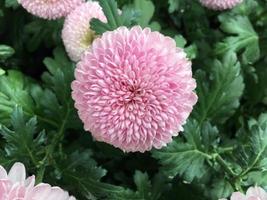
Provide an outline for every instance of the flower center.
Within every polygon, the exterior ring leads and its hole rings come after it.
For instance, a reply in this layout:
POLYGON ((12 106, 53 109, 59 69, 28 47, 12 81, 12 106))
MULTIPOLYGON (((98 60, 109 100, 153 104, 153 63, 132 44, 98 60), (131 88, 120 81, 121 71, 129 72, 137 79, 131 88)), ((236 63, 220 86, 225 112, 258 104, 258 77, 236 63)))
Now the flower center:
POLYGON ((90 29, 89 29, 85 32, 84 36, 81 41, 81 44, 84 45, 85 49, 86 48, 90 45, 91 45, 96 36, 95 37, 95 33, 90 29))
POLYGON ((142 88, 138 82, 139 81, 133 80, 123 80, 121 81, 120 82, 120 90, 119 104, 123 104, 126 106, 132 104, 139 104, 146 103, 147 99, 145 96, 146 96, 146 90, 142 88))

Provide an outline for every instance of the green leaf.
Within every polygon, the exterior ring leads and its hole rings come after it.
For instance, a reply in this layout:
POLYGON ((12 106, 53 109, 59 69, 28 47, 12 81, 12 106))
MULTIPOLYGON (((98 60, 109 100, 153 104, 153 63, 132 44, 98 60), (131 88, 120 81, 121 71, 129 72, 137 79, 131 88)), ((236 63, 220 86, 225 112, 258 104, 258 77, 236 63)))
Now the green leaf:
POLYGON ((243 16, 238 16, 234 17, 232 16, 226 17, 228 18, 223 17, 219 20, 222 22, 221 29, 226 33, 234 35, 235 36, 230 36, 226 38, 221 42, 217 44, 215 50, 215 54, 220 55, 222 55, 230 51, 238 52, 242 52, 242 57, 244 62, 247 63, 253 63, 258 60, 258 59, 260 55, 259 42, 259 38, 248 18, 249 17, 243 16))
POLYGON ((71 97, 71 90, 70 85, 74 77, 74 65, 68 59, 66 54, 62 49, 58 48, 54 52, 55 59, 47 58, 43 61, 49 70, 42 75, 44 89, 36 84, 21 73, 17 71, 8 71, 6 75, 0 76, 0 121, 8 125, 9 121, 9 116, 16 105, 22 107, 25 114, 30 117, 37 116, 39 121, 55 128, 60 126, 64 122, 67 126, 67 128, 71 127, 73 128, 80 127, 80 122, 78 119, 76 111, 73 105, 74 103, 71 97))
POLYGON ((98 167, 96 162, 91 158, 92 154, 91 150, 85 150, 81 152, 79 151, 73 152, 69 159, 61 162, 59 170, 60 176, 64 182, 70 183, 68 182, 74 183, 72 184, 73 190, 77 192, 77 194, 82 194, 83 198, 85 197, 93 199, 98 199, 121 200, 145 200, 141 196, 134 192, 128 189, 118 186, 101 182, 101 178, 106 174, 106 170, 100 167, 98 167))
POLYGON ((99 0, 99 3, 102 8, 105 15, 107 19, 107 23, 104 23, 97 19, 92 19, 90 23, 90 27, 98 34, 102 34, 103 32, 108 31, 114 30, 121 26, 123 26, 123 20, 121 16, 119 15, 119 11, 117 3, 115 0, 99 0))
POLYGON ((174 39, 176 43, 177 47, 184 48, 187 43, 186 39, 181 35, 176 35, 174 38, 174 39))
POLYGON ((247 77, 246 82, 246 92, 245 90, 246 99, 248 99, 251 106, 254 106, 262 102, 263 103, 264 103, 264 99, 267 103, 266 99, 267 95, 267 90, 266 86, 267 78, 267 71, 266 64, 263 60, 262 62, 258 62, 258 63, 255 67, 256 76, 257 78, 256 79, 252 77, 253 78, 248 79, 247 77))
POLYGON ((56 44, 61 44, 61 32, 63 25, 63 21, 61 20, 53 20, 51 21, 37 18, 24 26, 24 30, 27 36, 27 41, 26 46, 28 51, 32 52, 36 51, 42 44, 43 42, 47 47, 54 48, 55 43, 56 44))
POLYGON ((184 136, 186 141, 185 142, 179 137, 174 140, 164 148, 159 150, 154 150, 152 153, 153 157, 158 158, 162 166, 162 172, 168 176, 173 177, 178 174, 184 178, 185 180, 190 182, 197 178, 201 178, 207 171, 208 167, 205 161, 212 159, 212 157, 209 153, 211 150, 213 145, 216 145, 216 139, 218 135, 218 130, 214 127, 212 127, 209 123, 205 124, 200 130, 199 125, 196 120, 189 120, 185 126, 184 136))
POLYGON ((43 152, 42 151, 42 147, 46 140, 45 132, 42 131, 36 135, 37 131, 37 119, 38 118, 34 117, 26 121, 23 111, 20 107, 16 107, 11 115, 11 124, 14 130, 11 130, 4 126, 0 124, 0 134, 4 137, 6 141, 5 150, 7 156, 12 158, 16 158, 17 161, 21 161, 25 163, 31 163, 36 166, 38 165, 38 160, 41 160, 40 156, 43 152))
POLYGON ((265 157, 266 159, 267 153, 267 113, 262 113, 264 114, 261 114, 258 120, 252 119, 248 122, 249 129, 248 144, 246 145, 240 144, 240 146, 235 153, 237 159, 236 161, 240 166, 242 170, 240 174, 239 173, 239 177, 243 177, 249 174, 250 172, 255 171, 262 171, 267 169, 267 163, 265 157))
POLYGON ((45 88, 44 90, 40 87, 36 85, 32 86, 31 93, 37 105, 36 106, 37 113, 42 116, 45 116, 52 120, 56 127, 63 123, 66 124, 66 128, 75 128, 80 126, 80 122, 77 115, 76 111, 74 108, 74 103, 71 97, 71 89, 70 85, 74 78, 74 63, 70 62, 65 52, 60 48, 54 49, 54 58, 45 58, 44 63, 49 70, 42 75, 42 79, 44 83, 45 88))
POLYGON ((228 181, 224 180, 224 179, 222 176, 221 179, 215 179, 213 182, 213 186, 212 184, 211 190, 209 190, 207 195, 212 197, 212 199, 218 199, 227 198, 234 192, 232 187, 228 181))
POLYGON ((6 73, 5 70, 3 70, 0 66, 0 76, 4 75, 6 73))
POLYGON ((9 117, 12 112, 14 107, 17 105, 22 107, 25 113, 30 116, 34 116, 34 103, 29 93, 29 80, 20 72, 11 70, 7 72, 7 75, 4 75, 0 76, 0 121, 5 124, 9 124, 9 117))
POLYGON ((144 27, 148 26, 148 25, 150 21, 153 16, 155 9, 155 7, 152 1, 148 0, 135 0, 133 4, 136 10, 140 11, 141 15, 138 19, 137 21, 140 26, 144 27))
POLYGON ((5 60, 12 56, 15 52, 15 51, 12 47, 5 45, 0 45, 0 60, 5 60))
POLYGON ((168 0, 169 8, 169 13, 172 13, 180 9, 183 9, 186 3, 186 1, 182 0, 168 0))
POLYGON ((224 123, 229 117, 235 113, 235 111, 239 106, 239 101, 243 93, 244 87, 243 78, 240 72, 240 65, 235 54, 230 52, 228 52, 224 57, 222 61, 216 60, 210 64, 210 69, 212 71, 208 74, 202 70, 198 70, 196 75, 197 83, 198 83, 197 92, 199 98, 197 106, 195 107, 194 114, 200 123, 208 119, 215 121, 219 123, 224 123))
POLYGON ((156 200, 160 199, 161 196, 166 184, 166 179, 163 175, 159 174, 156 174, 152 182, 149 179, 149 177, 147 173, 143 173, 140 171, 135 171, 134 177, 134 181, 137 187, 137 192, 140 197, 145 200, 156 200))
POLYGON ((148 25, 149 29, 150 27, 152 31, 158 31, 158 33, 161 29, 161 26, 159 22, 154 21, 152 22, 148 25))
POLYGON ((9 7, 16 8, 19 6, 18 1, 16 0, 5 0, 5 6, 9 8, 9 7))
POLYGON ((137 189, 139 193, 143 198, 147 200, 151 199, 151 192, 150 194, 152 186, 147 173, 143 173, 139 171, 136 171, 134 175, 134 181, 137 187, 137 189))
POLYGON ((176 43, 177 47, 183 48, 184 49, 186 53, 188 58, 191 59, 192 59, 196 58, 197 54, 197 46, 194 44, 193 44, 189 46, 185 47, 187 43, 186 39, 181 35, 175 35, 174 39, 176 43))

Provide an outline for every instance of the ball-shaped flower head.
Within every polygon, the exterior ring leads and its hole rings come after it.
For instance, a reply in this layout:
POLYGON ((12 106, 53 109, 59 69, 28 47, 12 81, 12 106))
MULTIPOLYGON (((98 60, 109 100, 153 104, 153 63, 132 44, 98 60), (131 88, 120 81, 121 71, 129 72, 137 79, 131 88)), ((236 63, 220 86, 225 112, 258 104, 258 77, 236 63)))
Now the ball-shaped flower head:
POLYGON ((221 10, 230 9, 237 5, 238 4, 239 4, 244 0, 200 0, 201 4, 208 8, 215 10, 221 10))
POLYGON ((76 200, 75 198, 69 195, 69 194, 58 187, 52 187, 47 184, 41 183, 35 186, 35 178, 36 177, 32 176, 26 179, 26 171, 24 165, 21 163, 15 163, 7 174, 6 170, 0 165, 0 199, 3 200, 76 200))
POLYGON ((41 18, 48 19, 55 19, 67 16, 68 14, 78 6, 84 2, 86 0, 18 0, 19 4, 20 4, 30 13, 41 18))
POLYGON ((65 21, 62 33, 62 38, 67 52, 69 56, 72 60, 76 62, 80 60, 81 56, 84 52, 92 43, 95 38, 95 33, 90 28, 90 23, 91 19, 96 18, 106 23, 106 18, 98 2, 89 1, 77 7, 73 12, 71 12, 68 16, 65 21))
MULTIPOLYGON (((231 200, 267 200, 267 193, 262 188, 258 187, 251 187, 247 190, 246 194, 241 194, 243 193, 237 192, 233 193, 230 199, 231 200)), ((226 199, 220 199, 223 200, 228 200, 226 199)))
POLYGON ((172 140, 172 136, 177 136, 197 100, 197 96, 193 91, 196 86, 196 82, 192 77, 191 64, 183 50, 176 47, 176 43, 172 38, 166 37, 158 32, 151 32, 150 28, 142 29, 139 25, 129 29, 125 27, 121 27, 111 32, 104 33, 101 38, 97 38, 89 49, 85 53, 76 68, 75 75, 76 79, 72 84, 72 96, 75 101, 75 106, 86 130, 90 131, 96 140, 106 142, 115 146, 126 152, 133 152, 138 151, 143 152, 149 150, 153 147, 160 148, 168 143, 172 140))

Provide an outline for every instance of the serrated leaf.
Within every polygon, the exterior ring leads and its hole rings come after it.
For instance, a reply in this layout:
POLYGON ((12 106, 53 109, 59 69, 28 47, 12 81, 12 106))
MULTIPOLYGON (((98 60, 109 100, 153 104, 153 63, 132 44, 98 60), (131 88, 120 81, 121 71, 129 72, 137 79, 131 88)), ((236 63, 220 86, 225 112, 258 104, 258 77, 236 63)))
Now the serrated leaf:
POLYGON ((266 157, 267 153, 267 113, 262 113, 258 119, 259 120, 251 119, 248 123, 249 129, 249 133, 248 144, 244 146, 241 143, 240 146, 236 151, 235 153, 236 161, 240 166, 242 170, 242 171, 239 176, 242 177, 246 176, 248 174, 253 171, 262 170, 266 170, 267 166, 267 162, 264 158, 266 157))
POLYGON ((29 86, 27 78, 20 72, 12 70, 11 70, 7 72, 7 75, 4 75, 0 76, 0 121, 5 124, 8 124, 10 114, 12 113, 14 107, 17 105, 22 107, 25 113, 26 113, 30 116, 34 116, 34 103, 30 95, 29 94, 29 86))
POLYGON ((209 124, 207 124, 200 129, 198 123, 194 120, 189 120, 185 126, 184 137, 185 135, 186 143, 180 137, 174 140, 164 148, 160 150, 156 150, 152 152, 153 157, 158 158, 162 166, 162 172, 166 174, 171 177, 175 176, 178 174, 184 178, 185 180, 190 182, 197 178, 201 178, 205 174, 207 169, 206 160, 212 159, 212 157, 209 153, 210 148, 214 143, 218 133, 217 129, 209 124))
POLYGON ((37 50, 43 42, 48 47, 52 47, 56 44, 60 44, 61 40, 61 36, 60 34, 62 29, 63 23, 63 21, 59 20, 55 20, 51 21, 42 19, 37 19, 33 21, 32 21, 24 26, 24 30, 28 37, 26 45, 27 49, 31 52, 33 52, 37 50))
POLYGON ((66 129, 70 127, 75 128, 80 126, 80 122, 78 119, 76 111, 73 105, 74 103, 71 97, 71 89, 70 85, 74 78, 74 65, 68 58, 65 52, 60 48, 54 49, 54 58, 45 58, 44 63, 49 70, 42 75, 42 79, 45 87, 44 91, 41 87, 34 85, 31 89, 31 93, 37 105, 37 109, 39 114, 49 117, 49 119, 52 119, 55 124, 59 125, 63 123, 66 125, 66 129))
POLYGON ((38 157, 40 158, 42 151, 42 147, 46 140, 45 132, 42 131, 36 135, 37 131, 37 119, 35 116, 27 121, 26 120, 22 109, 16 106, 11 116, 11 124, 14 130, 11 130, 4 126, 0 124, 0 134, 4 137, 6 141, 5 150, 7 157, 15 158, 19 161, 23 161, 25 163, 31 163, 31 161, 33 165, 38 165, 38 157))
POLYGON ((197 93, 199 98, 197 106, 195 107, 194 114, 199 121, 201 123, 207 119, 209 119, 221 123, 225 122, 232 114, 234 114, 235 110, 239 105, 239 101, 243 93, 244 87, 243 78, 240 72, 240 65, 235 54, 230 52, 228 52, 224 57, 222 61, 216 60, 210 65, 211 72, 208 74, 202 70, 197 71, 196 77, 198 85, 197 89, 197 93))
POLYGON ((212 199, 220 199, 229 197, 233 192, 234 192, 232 187, 229 182, 221 178, 222 179, 217 179, 213 181, 213 184, 210 191, 208 193, 210 194, 206 194, 212 197, 212 199))
POLYGON ((259 38, 257 33, 254 29, 248 17, 244 16, 237 16, 235 17, 231 16, 227 18, 222 18, 221 21, 222 22, 221 29, 226 33, 234 35, 235 36, 230 36, 225 38, 222 42, 218 43, 215 48, 215 54, 220 55, 222 55, 230 51, 233 51, 238 53, 242 51, 242 57, 244 62, 247 63, 253 63, 258 60, 258 59, 260 55, 259 42, 259 38))
POLYGON ((152 188, 151 183, 150 181, 147 173, 143 173, 139 171, 136 171, 134 175, 134 181, 137 187, 137 189, 139 193, 143 198, 147 200, 151 199, 151 190, 152 188))
POLYGON ((69 159, 64 161, 60 166, 60 171, 61 175, 59 176, 64 177, 62 181, 73 182, 72 186, 77 190, 78 189, 81 195, 82 193, 84 197, 90 197, 93 199, 98 199, 121 200, 145 200, 137 193, 119 186, 114 185, 101 182, 101 178, 106 174, 106 170, 102 168, 97 166, 96 162, 91 158, 92 154, 91 150, 86 150, 82 152, 77 151, 72 154, 69 159))

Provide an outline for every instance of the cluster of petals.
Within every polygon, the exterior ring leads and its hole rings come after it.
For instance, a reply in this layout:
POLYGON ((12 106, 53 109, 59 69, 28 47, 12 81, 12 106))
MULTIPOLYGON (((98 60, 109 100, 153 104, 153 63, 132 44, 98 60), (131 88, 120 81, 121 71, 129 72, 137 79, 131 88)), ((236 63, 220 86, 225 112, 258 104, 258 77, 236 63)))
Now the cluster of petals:
POLYGON ((15 163, 10 170, 9 173, 0 165, 0 199, 3 200, 76 200, 75 198, 69 195, 69 194, 58 187, 52 187, 48 184, 41 183, 35 186, 35 177, 33 176, 26 178, 26 171, 24 165, 21 163, 15 163))
POLYGON ((151 147, 160 148, 172 141, 172 137, 178 135, 192 110, 193 106, 197 101, 197 97, 193 90, 196 88, 196 82, 192 77, 191 62, 187 59, 186 54, 181 48, 177 48, 175 41, 171 38, 165 36, 158 32, 153 32, 148 28, 143 29, 139 26, 135 26, 130 29, 125 27, 121 27, 113 31, 104 33, 101 38, 97 38, 89 49, 84 54, 81 60, 77 65, 75 72, 75 79, 72 84, 72 94, 79 116, 83 122, 85 130, 90 131, 95 139, 99 141, 103 141, 121 149, 126 152, 145 151, 151 150, 151 147))
POLYGON ((89 1, 79 6, 73 11, 68 15, 64 23, 64 26, 62 32, 62 38, 67 52, 69 56, 72 60, 76 62, 80 60, 81 56, 84 52, 92 43, 96 36, 95 35, 94 31, 90 29, 90 23, 91 19, 96 18, 106 23, 106 18, 98 2, 89 1))
POLYGON ((86 0, 18 0, 19 4, 20 4, 30 13, 41 18, 48 19, 55 19, 67 16, 68 14, 78 6, 84 2, 86 0))
POLYGON ((201 4, 208 8, 215 10, 221 10, 230 9, 239 4, 244 0, 200 0, 201 4))
MULTIPOLYGON (((267 194, 265 190, 259 187, 251 187, 247 190, 246 194, 245 194, 238 192, 233 193, 231 197, 230 196, 230 200, 267 200, 267 194)), ((223 200, 227 200, 225 199, 220 199, 223 200)))

